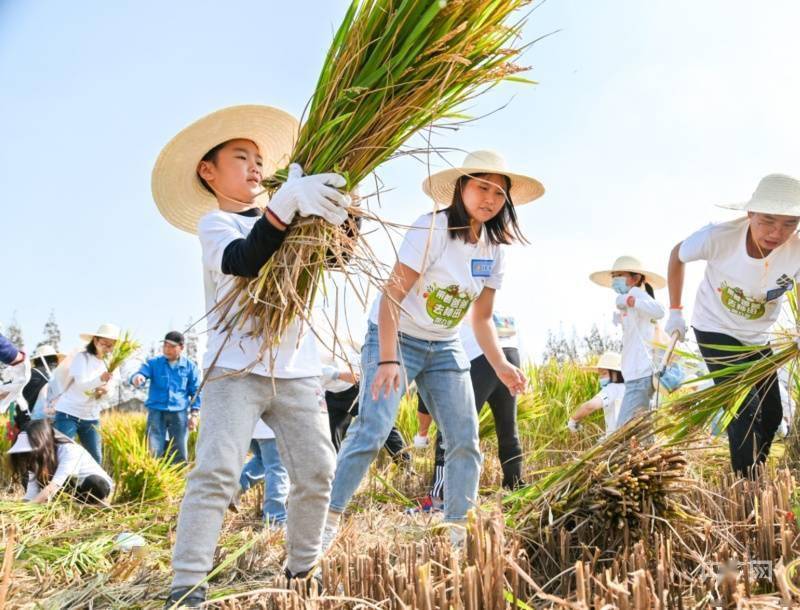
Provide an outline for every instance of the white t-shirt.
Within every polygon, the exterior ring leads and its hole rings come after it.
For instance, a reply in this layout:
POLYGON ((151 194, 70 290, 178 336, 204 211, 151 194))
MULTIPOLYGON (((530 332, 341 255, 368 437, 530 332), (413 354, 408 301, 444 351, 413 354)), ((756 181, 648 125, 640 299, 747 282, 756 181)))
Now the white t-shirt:
MULTIPOLYGON (((493 315, 493 321, 497 332, 499 344, 501 348, 512 348, 519 349, 519 339, 515 317, 505 315, 495 312, 493 315)), ((471 361, 481 356, 483 352, 478 343, 473 330, 470 319, 468 319, 461 325, 460 332, 460 338, 465 351, 468 357, 471 361)))
MULTIPOLYGON (((111 478, 83 447, 73 442, 67 443, 58 443, 56 448, 58 465, 51 481, 60 489, 69 478, 74 477, 80 485, 89 475, 96 475, 106 480, 113 489, 113 482, 111 478)), ((35 498, 42 490, 32 471, 29 476, 24 498, 29 501, 35 498)))
POLYGON ((624 383, 609 383, 591 400, 600 399, 604 413, 605 428, 606 437, 618 429, 618 418, 621 404, 624 396, 625 388, 624 383))
POLYGON ((657 320, 663 318, 665 312, 664 307, 651 297, 643 288, 633 287, 627 294, 634 297, 635 301, 634 307, 628 307, 620 313, 620 320, 623 330, 623 345, 621 354, 622 366, 622 374, 626 380, 631 381, 652 375, 654 371, 655 350, 654 343, 656 331, 657 320))
POLYGON ((236 328, 226 342, 227 331, 212 328, 218 323, 220 313, 212 310, 217 303, 223 299, 234 286, 235 276, 223 274, 221 268, 224 250, 234 240, 246 237, 259 217, 245 216, 217 210, 204 215, 198 225, 202 254, 206 308, 208 312, 208 342, 203 361, 203 368, 208 370, 224 342, 224 347, 216 362, 216 366, 238 370, 246 369, 254 374, 288 379, 318 376, 322 373, 313 335, 305 327, 300 334, 300 325, 296 322, 289 327, 277 348, 259 355, 262 344, 261 338, 246 335, 252 330, 251 324, 242 329, 236 328), (270 371, 270 362, 274 357, 274 368, 270 371))
POLYGON ((259 418, 257 421, 253 432, 252 439, 257 440, 275 439, 275 434, 273 430, 259 418))
POLYGON ((756 345, 768 342, 768 331, 778 319, 786 290, 791 290, 800 273, 800 238, 795 234, 784 244, 762 259, 751 258, 747 253, 746 240, 750 220, 746 217, 737 220, 706 226, 683 241, 679 251, 680 260, 685 263, 698 260, 707 260, 704 278, 699 285, 694 306, 692 325, 702 331, 722 333, 733 337, 745 344, 756 345))
MULTIPOLYGON (((423 214, 406 233, 398 254, 398 260, 421 275, 401 304, 399 331, 415 338, 434 341, 449 340, 458 336, 458 327, 472 304, 486 287, 499 290, 502 284, 504 269, 504 252, 501 246, 488 243, 485 229, 478 243, 472 244, 451 237, 447 227, 447 217, 445 212, 423 214)), ((374 324, 378 323, 380 296, 373 304, 369 320, 374 324)))
MULTIPOLYGON (((86 395, 87 391, 94 390, 105 383, 99 377, 108 370, 103 360, 84 351, 76 354, 69 367, 69 379, 66 390, 58 399, 55 406, 56 410, 84 420, 98 420, 104 403, 100 400, 86 395)), ((119 378, 118 371, 114 371, 109 385, 119 378)))

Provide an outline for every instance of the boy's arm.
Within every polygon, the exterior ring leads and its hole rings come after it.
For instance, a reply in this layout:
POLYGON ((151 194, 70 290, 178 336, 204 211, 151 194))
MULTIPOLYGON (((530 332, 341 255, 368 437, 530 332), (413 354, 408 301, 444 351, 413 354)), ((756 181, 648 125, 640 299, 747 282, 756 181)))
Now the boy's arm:
POLYGON ((280 221, 273 217, 272 213, 267 211, 254 225, 247 237, 236 239, 230 242, 225 248, 222 255, 221 270, 223 274, 247 277, 256 277, 261 268, 279 248, 283 242, 286 234, 285 227, 279 228, 280 221))

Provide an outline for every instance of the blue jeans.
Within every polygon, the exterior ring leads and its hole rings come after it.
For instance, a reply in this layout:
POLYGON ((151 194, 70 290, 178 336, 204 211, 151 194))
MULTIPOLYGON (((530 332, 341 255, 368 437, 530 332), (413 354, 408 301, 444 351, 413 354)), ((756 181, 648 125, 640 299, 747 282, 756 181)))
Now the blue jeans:
POLYGON ((623 426, 637 415, 650 408, 650 401, 654 393, 651 375, 633 380, 625 380, 625 390, 618 417, 618 428, 623 426))
POLYGON ((277 446, 276 439, 252 439, 250 446, 253 457, 245 464, 240 477, 240 486, 243 491, 247 490, 263 478, 265 486, 262 509, 264 520, 271 524, 282 524, 287 520, 286 505, 290 485, 288 473, 281 461, 277 446))
POLYGON ((479 448, 477 417, 469 371, 470 363, 458 338, 445 341, 429 341, 398 334, 399 358, 403 364, 400 392, 392 391, 387 398, 381 393, 377 400, 373 400, 371 389, 379 360, 378 327, 370 322, 361 357, 363 374, 359 398, 360 408, 359 413, 348 430, 337 459, 337 465, 331 496, 330 508, 335 512, 343 512, 390 432, 395 421, 401 397, 406 390, 404 383, 415 380, 419 392, 443 436, 445 447, 445 479, 444 516, 447 521, 462 521, 476 501, 482 459, 479 448))
POLYGON ((102 465, 102 442, 100 432, 100 424, 99 420, 86 420, 58 411, 55 413, 54 428, 71 439, 73 439, 77 436, 81 444, 97 463, 102 465))
POLYGON ((177 461, 184 462, 188 461, 188 410, 176 411, 165 411, 154 409, 148 409, 146 429, 149 450, 156 458, 162 458, 165 454, 167 447, 167 432, 169 434, 172 450, 177 457, 177 461))

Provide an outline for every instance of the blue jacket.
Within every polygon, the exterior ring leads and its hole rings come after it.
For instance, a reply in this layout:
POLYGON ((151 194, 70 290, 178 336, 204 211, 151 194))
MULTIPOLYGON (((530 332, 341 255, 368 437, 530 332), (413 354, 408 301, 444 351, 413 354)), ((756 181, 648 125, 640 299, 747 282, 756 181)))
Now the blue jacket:
MULTIPOLYGON (((137 373, 131 376, 131 381, 136 374, 140 374, 150 381, 149 395, 146 404, 147 408, 162 411, 183 411, 189 408, 190 401, 198 393, 199 385, 199 370, 196 364, 182 355, 175 366, 171 367, 166 357, 162 355, 148 360, 144 362, 137 373)), ((199 394, 192 407, 192 411, 200 408, 200 399, 199 394)))
POLYGON ((0 362, 9 365, 18 357, 18 349, 4 336, 0 333, 0 362))

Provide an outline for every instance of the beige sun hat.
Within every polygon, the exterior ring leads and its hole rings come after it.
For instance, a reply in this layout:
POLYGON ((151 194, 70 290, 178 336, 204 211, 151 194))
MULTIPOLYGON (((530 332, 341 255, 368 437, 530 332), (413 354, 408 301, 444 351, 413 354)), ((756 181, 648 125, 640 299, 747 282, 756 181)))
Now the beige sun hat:
POLYGON ((105 323, 100 325, 96 332, 90 333, 84 333, 80 334, 80 339, 87 343, 95 337, 99 337, 109 339, 114 341, 118 340, 121 333, 119 327, 109 323, 105 323))
MULTIPOLYGON (((284 110, 262 105, 239 105, 218 110, 194 122, 174 136, 164 147, 156 160, 151 177, 151 186, 153 197, 160 212, 171 225, 196 235, 198 221, 208 212, 218 208, 216 197, 204 188, 197 175, 196 169, 203 156, 211 149, 224 142, 234 139, 247 139, 256 143, 263 160, 263 174, 266 178, 278 169, 287 165, 299 131, 299 122, 284 110)), ((266 204, 266 193, 256 199, 262 206, 266 204)))
POLYGON ((583 367, 587 370, 597 371, 598 370, 612 370, 621 372, 621 354, 613 351, 605 351, 600 357, 597 363, 591 366, 583 367))
POLYGON ((54 349, 52 345, 48 344, 43 344, 35 349, 35 350, 31 356, 31 360, 34 360, 38 358, 44 359, 45 358, 54 356, 60 359, 64 358, 66 355, 54 349))
POLYGON ((531 177, 509 171, 505 159, 499 153, 489 150, 479 150, 467 154, 461 166, 440 171, 430 176, 423 181, 422 190, 437 203, 446 207, 452 203, 456 182, 461 176, 482 173, 502 174, 508 177, 511 182, 510 197, 516 207, 533 201, 543 195, 545 189, 539 181, 531 177))
POLYGON ((638 259, 632 256, 624 255, 616 259, 613 264, 611 269, 599 271, 590 274, 589 279, 599 285, 606 287, 611 287, 612 283, 612 273, 621 272, 627 272, 640 274, 645 276, 645 280, 655 289, 660 289, 666 287, 666 279, 661 275, 646 269, 638 259))
POLYGON ((718 204, 722 208, 752 212, 800 217, 800 181, 790 176, 783 174, 770 174, 761 179, 750 200, 744 203, 728 204, 718 204))

